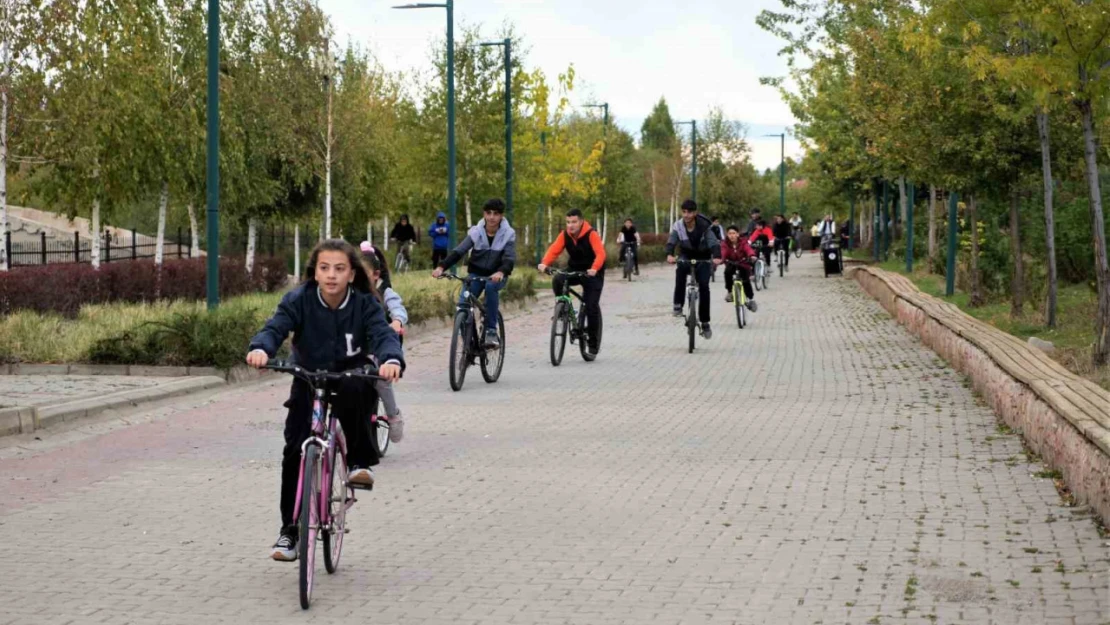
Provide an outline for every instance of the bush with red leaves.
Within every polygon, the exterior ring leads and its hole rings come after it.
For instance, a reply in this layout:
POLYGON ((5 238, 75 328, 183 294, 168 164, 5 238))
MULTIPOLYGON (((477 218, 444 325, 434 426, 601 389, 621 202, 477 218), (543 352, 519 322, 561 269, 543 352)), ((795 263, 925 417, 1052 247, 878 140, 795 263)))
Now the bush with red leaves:
MULTIPOLYGON (((98 270, 87 264, 56 264, 34 267, 19 267, 0 274, 0 316, 18 310, 30 310, 42 313, 52 312, 72 317, 85 305, 118 302, 150 302, 158 300, 200 300, 206 296, 206 259, 165 260, 161 270, 150 260, 104 263, 98 270)), ((285 260, 279 257, 261 257, 256 260, 253 273, 246 273, 242 258, 220 258, 220 293, 222 298, 258 291, 272 292, 284 287, 287 279, 285 260)))

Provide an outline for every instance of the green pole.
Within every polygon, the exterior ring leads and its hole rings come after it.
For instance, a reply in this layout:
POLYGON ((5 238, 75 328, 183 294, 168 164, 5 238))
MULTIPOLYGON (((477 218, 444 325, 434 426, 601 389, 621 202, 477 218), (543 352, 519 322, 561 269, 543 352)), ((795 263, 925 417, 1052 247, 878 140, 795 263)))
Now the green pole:
POLYGON ((780 171, 780 214, 785 214, 785 133, 781 133, 780 171))
POLYGON ((905 227, 906 231, 906 269, 907 273, 912 273, 914 260, 914 233, 913 228, 915 197, 915 189, 911 181, 907 181, 908 192, 909 192, 905 227))
POLYGON ((513 214, 513 167, 512 144, 512 86, 511 53, 511 38, 504 38, 505 91, 505 127, 506 179, 506 210, 508 221, 512 224, 513 214))
POLYGON ((456 225, 458 221, 456 190, 456 151, 455 128, 455 96, 454 63, 453 12, 453 0, 446 0, 447 28, 447 50, 446 54, 447 70, 447 112, 448 174, 448 213, 451 217, 449 229, 449 236, 453 246, 458 244, 457 236, 458 232, 456 225))
POLYGON ((219 57, 220 12, 218 0, 208 0, 208 50, 207 79, 208 83, 207 104, 207 215, 206 223, 207 247, 207 265, 206 286, 207 306, 209 310, 217 309, 219 302, 219 57))
POLYGON ((854 227, 856 208, 856 197, 854 187, 850 196, 850 211, 848 223, 848 250, 853 250, 854 227))
POLYGON ((696 120, 692 120, 692 198, 695 203, 697 202, 697 129, 696 120))
POLYGON ((889 256, 890 240, 890 216, 889 212, 890 202, 890 186, 888 181, 884 180, 883 185, 881 220, 882 246, 881 250, 882 260, 885 260, 889 256))
POLYGON ((877 263, 880 259, 881 233, 881 208, 882 196, 880 192, 880 181, 876 179, 873 185, 875 201, 875 206, 873 220, 873 231, 872 235, 873 243, 873 257, 877 263))
POLYGON ((958 193, 951 191, 949 195, 948 220, 948 235, 946 273, 946 296, 950 296, 954 295, 955 283, 957 241, 958 223, 958 193))

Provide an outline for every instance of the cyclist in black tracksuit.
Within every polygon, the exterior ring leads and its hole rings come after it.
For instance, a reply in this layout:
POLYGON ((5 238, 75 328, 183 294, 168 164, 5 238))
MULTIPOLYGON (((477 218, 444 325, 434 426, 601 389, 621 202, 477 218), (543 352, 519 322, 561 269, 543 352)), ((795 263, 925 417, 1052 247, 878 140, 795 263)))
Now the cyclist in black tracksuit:
POLYGON ((790 243, 793 233, 793 228, 783 215, 775 215, 772 227, 772 231, 774 239, 774 250, 776 254, 779 249, 785 250, 785 266, 788 267, 790 258, 790 243))
MULTIPOLYGON (((691 260, 720 260, 721 255, 720 244, 712 229, 711 221, 706 217, 699 214, 696 203, 692 200, 687 200, 681 206, 682 218, 673 224, 666 247, 667 262, 673 264, 680 258, 691 260)), ((705 338, 711 338, 710 321, 709 281, 712 270, 710 263, 697 263, 694 270, 699 289, 699 305, 698 316, 705 338)), ((673 303, 675 316, 682 315, 687 276, 691 270, 691 264, 680 264, 677 269, 673 303)))

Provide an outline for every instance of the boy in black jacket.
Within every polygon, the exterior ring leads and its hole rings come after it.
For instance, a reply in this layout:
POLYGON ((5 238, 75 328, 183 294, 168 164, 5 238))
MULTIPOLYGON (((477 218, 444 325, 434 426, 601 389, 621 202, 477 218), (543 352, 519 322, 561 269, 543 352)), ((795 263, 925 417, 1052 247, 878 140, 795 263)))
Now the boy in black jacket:
MULTIPOLYGON (((673 224, 668 241, 665 247, 668 263, 675 264, 679 257, 688 260, 715 260, 716 264, 720 264, 721 253, 720 242, 715 235, 709 219, 699 213, 695 201, 687 199, 681 206, 682 217, 673 224)), ((699 288, 698 317, 702 327, 702 332, 706 339, 711 338, 710 319, 709 281, 712 270, 709 263, 699 263, 695 265, 682 264, 677 267, 673 304, 675 316, 682 316, 687 275, 693 270, 699 288)))
MULTIPOLYGON (((382 306, 372 292, 372 286, 358 252, 346 242, 332 239, 320 242, 311 253, 304 282, 284 296, 275 313, 250 343, 247 364, 261 368, 275 355, 288 335, 293 334, 291 361, 305 369, 337 372, 360 367, 372 356, 380 363, 378 375, 390 381, 398 380, 404 365, 403 353, 395 332, 388 324, 382 306)), ((282 525, 281 533, 271 552, 271 558, 281 561, 295 561, 298 536, 293 515, 303 442, 311 435, 313 394, 308 384, 296 378, 285 406, 289 409, 285 423, 280 506, 282 525)), ((349 480, 353 484, 372 487, 374 479, 371 467, 379 461, 370 441, 362 401, 366 381, 352 377, 338 385, 332 407, 340 421, 348 443, 349 480)))

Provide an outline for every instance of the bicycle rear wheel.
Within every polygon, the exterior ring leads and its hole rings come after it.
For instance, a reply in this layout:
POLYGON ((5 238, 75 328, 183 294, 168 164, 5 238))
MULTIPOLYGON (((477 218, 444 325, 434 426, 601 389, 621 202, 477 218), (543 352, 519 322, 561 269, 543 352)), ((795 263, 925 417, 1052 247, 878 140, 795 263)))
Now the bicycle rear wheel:
MULTIPOLYGON (((596 359, 597 354, 590 354, 588 347, 588 332, 590 328, 587 317, 583 309, 578 319, 579 341, 580 352, 584 361, 591 362, 596 359)), ((597 344, 600 350, 602 335, 602 329, 601 316, 599 312, 599 323, 596 330, 597 344)))
POLYGON ((346 456, 344 451, 338 448, 337 442, 342 431, 339 430, 328 453, 329 459, 328 464, 332 478, 326 486, 325 500, 328 506, 330 521, 330 529, 322 533, 324 552, 325 568, 329 574, 335 573, 338 567, 345 533, 345 522, 346 512, 354 493, 347 483, 346 456))
POLYGON ((634 264, 633 263, 633 258, 631 250, 626 252, 626 257, 624 265, 624 278, 629 281, 633 280, 632 279, 633 271, 634 264))
POLYGON ((567 334, 569 330, 569 316, 567 310, 568 305, 565 301, 561 300, 556 303, 552 324, 550 342, 550 359, 553 366, 559 366, 564 355, 567 338, 567 334))
POLYGON ((689 296, 689 306, 688 315, 686 321, 688 336, 688 353, 693 353, 695 347, 697 328, 697 307, 698 301, 696 295, 689 296))
POLYGON ((449 377, 450 385, 453 391, 461 391, 465 378, 466 370, 469 364, 469 352, 472 340, 471 334, 472 326, 469 316, 465 311, 456 314, 450 349, 449 377))
POLYGON ((318 498, 319 462, 319 448, 315 445, 310 445, 305 449, 301 499, 298 523, 299 594, 302 609, 309 609, 314 579, 314 561, 316 542, 319 524, 318 498))
POLYGON ((507 348, 505 340, 505 332, 503 318, 498 311, 497 328, 500 344, 500 348, 496 350, 484 350, 480 360, 480 369, 484 380, 488 383, 493 383, 497 381, 502 370, 505 352, 507 348))
POLYGON ((371 423, 371 442, 375 447, 379 457, 383 457, 386 455, 390 442, 389 438, 390 424, 385 416, 383 403, 379 397, 376 405, 371 423))

